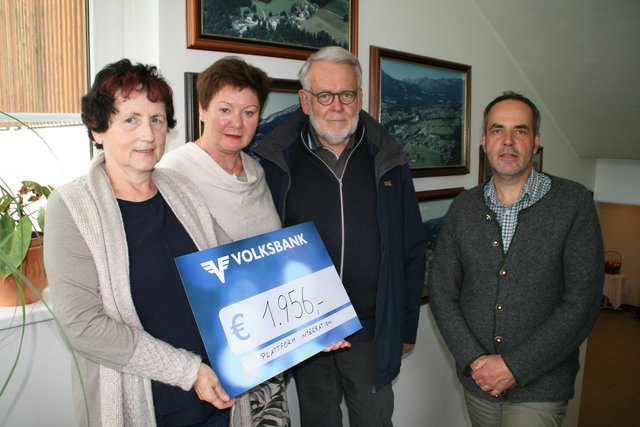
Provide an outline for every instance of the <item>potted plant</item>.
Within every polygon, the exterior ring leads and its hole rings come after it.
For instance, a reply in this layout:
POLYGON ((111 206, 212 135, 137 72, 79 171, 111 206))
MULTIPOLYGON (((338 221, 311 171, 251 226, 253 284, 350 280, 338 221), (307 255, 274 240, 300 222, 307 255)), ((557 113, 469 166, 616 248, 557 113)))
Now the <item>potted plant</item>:
MULTIPOLYGON (((63 332, 53 311, 42 295, 42 290, 47 286, 47 282, 42 253, 45 210, 46 199, 54 189, 48 185, 42 185, 33 181, 23 181, 21 187, 15 192, 16 185, 11 186, 0 176, 0 310, 5 309, 5 313, 13 313, 21 318, 20 324, 12 322, 12 326, 19 326, 18 341, 15 345, 15 355, 6 373, 0 371, 0 400, 6 391, 20 361, 28 323, 28 314, 32 311, 27 309, 27 304, 41 300, 42 305, 58 327, 60 335, 70 352, 76 371, 79 375, 79 365, 68 338, 63 332), (5 308, 1 305, 15 306, 15 310, 5 308), (6 292, 13 294, 7 298, 2 296, 6 292), (2 298, 9 302, 3 304, 2 298), (16 286, 18 282, 23 286, 16 286)), ((0 118, 8 117, 10 121, 18 124, 31 132, 50 150, 49 145, 34 129, 13 115, 0 111, 0 118)), ((83 379, 79 378, 83 395, 84 395, 83 379)), ((88 415, 88 405, 85 398, 85 411, 88 415)), ((6 350, 0 357, 8 357, 6 350)), ((34 363, 28 358, 26 363, 34 363)), ((0 342, 5 337, 0 336, 0 342)))
POLYGON ((46 276, 43 265, 42 252, 45 207, 41 204, 54 188, 31 181, 23 181, 21 187, 14 195, 5 183, 0 184, 0 306, 13 306, 33 303, 39 299, 39 294, 46 285, 46 276))

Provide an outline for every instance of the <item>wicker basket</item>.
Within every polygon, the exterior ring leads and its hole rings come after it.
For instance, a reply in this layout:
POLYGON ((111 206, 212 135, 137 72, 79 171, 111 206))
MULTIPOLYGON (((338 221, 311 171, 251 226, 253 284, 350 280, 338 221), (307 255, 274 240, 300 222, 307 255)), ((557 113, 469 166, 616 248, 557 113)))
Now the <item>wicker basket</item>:
POLYGON ((605 274, 619 274, 621 269, 622 261, 622 257, 620 253, 615 251, 606 251, 605 254, 605 274), (607 257, 608 254, 613 254, 613 257, 607 257))

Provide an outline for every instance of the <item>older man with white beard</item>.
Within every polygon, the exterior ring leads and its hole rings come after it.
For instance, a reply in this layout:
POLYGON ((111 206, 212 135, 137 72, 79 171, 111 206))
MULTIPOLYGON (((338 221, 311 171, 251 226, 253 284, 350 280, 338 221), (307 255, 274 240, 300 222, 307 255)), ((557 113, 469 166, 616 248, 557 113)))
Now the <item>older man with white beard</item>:
POLYGON ((339 406, 344 394, 352 426, 390 426, 393 408, 392 380, 398 375, 402 355, 412 349, 415 343, 425 268, 426 241, 407 159, 397 141, 362 109, 362 70, 357 58, 344 48, 327 46, 310 56, 299 71, 302 88, 299 92, 302 109, 269 134, 253 151, 261 158, 267 181, 284 227, 313 220, 324 242, 362 324, 363 328, 336 345, 337 350, 316 355, 293 369, 298 391, 303 426, 342 426, 342 414, 339 406))

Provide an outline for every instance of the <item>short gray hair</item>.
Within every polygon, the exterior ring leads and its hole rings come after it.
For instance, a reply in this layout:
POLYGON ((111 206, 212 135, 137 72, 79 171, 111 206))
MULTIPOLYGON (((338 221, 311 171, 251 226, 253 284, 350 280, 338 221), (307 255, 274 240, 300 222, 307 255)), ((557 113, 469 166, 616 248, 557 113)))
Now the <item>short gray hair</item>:
POLYGON ((362 84, 362 69, 359 61, 356 56, 344 48, 337 46, 327 46, 310 55, 301 68, 298 74, 298 78, 304 90, 310 90, 310 84, 308 81, 308 74, 312 64, 317 61, 325 61, 337 64, 347 64, 353 66, 356 76, 358 90, 362 84))

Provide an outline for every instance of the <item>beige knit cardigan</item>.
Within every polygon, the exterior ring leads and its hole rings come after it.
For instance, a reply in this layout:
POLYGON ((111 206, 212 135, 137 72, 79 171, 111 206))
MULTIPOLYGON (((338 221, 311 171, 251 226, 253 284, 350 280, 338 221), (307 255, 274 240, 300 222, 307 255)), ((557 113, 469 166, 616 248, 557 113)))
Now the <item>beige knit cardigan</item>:
MULTIPOLYGON (((104 158, 101 153, 92 163, 88 174, 56 190, 50 198, 47 213, 48 235, 56 236, 56 226, 72 221, 82 241, 74 242, 49 239, 45 246, 45 262, 49 277, 54 307, 77 355, 89 410, 87 420, 83 393, 79 393, 79 377, 74 378, 74 391, 79 425, 108 426, 144 426, 155 425, 151 385, 151 379, 189 390, 194 384, 201 361, 198 355, 172 346, 151 336, 143 330, 131 298, 126 238, 118 204, 104 168, 104 158), (132 353, 126 364, 104 362, 110 344, 101 339, 100 330, 91 330, 91 325, 74 323, 75 316, 86 308, 69 305, 88 297, 70 294, 77 291, 65 281, 65 269, 74 269, 63 257, 65 245, 86 245, 95 269, 91 277, 97 277, 98 294, 102 301, 101 308, 94 316, 108 316, 104 323, 121 332, 131 341, 132 353)), ((174 171, 156 169, 152 174, 152 180, 199 250, 228 242, 229 238, 210 215, 205 201, 191 182, 174 171)), ((237 400, 232 425, 243 425, 251 416, 247 397, 237 400)), ((94 300, 86 306, 92 309, 94 300)))

